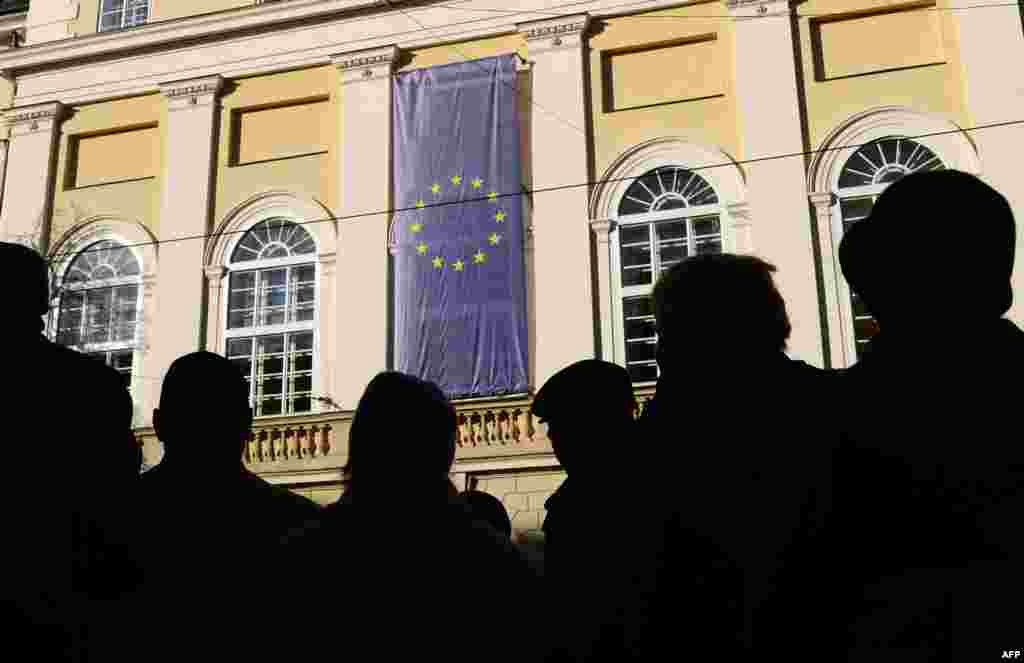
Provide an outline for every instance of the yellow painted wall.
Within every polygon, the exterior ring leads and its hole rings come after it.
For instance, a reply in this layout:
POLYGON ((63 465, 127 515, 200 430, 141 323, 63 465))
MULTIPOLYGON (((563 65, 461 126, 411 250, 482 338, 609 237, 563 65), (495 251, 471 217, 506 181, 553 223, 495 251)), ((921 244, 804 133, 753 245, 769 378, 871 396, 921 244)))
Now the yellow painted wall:
POLYGON ((66 186, 76 188, 156 176, 160 170, 159 129, 154 124, 144 127, 79 136, 70 139, 69 161, 67 165, 66 186))
MULTIPOLYGON (((337 70, 332 65, 234 80, 223 97, 216 188, 215 223, 219 223, 231 209, 253 195, 270 190, 286 190, 314 198, 337 210, 338 159, 340 140, 340 84, 337 70), (296 102, 327 98, 312 115, 321 124, 321 143, 327 153, 287 156, 290 143, 274 137, 295 135, 294 117, 291 112, 272 113, 261 119, 260 132, 252 145, 233 145, 238 127, 235 112, 279 106, 296 102), (236 165, 233 157, 237 149, 238 154, 251 156, 262 153, 265 159, 276 153, 283 157, 236 165)), ((302 131, 306 139, 313 139, 309 131, 302 131)))
POLYGON ((299 103, 236 111, 232 125, 233 137, 233 147, 237 150, 232 163, 241 164, 278 158, 304 155, 329 151, 328 140, 332 126, 338 119, 331 116, 330 99, 318 99, 299 103))
MULTIPOLYGON (((832 130, 856 114, 878 106, 897 105, 939 115, 965 126, 971 124, 966 110, 961 64, 959 60, 958 27, 955 11, 893 12, 867 16, 862 14, 909 5, 885 0, 809 0, 799 6, 800 39, 806 92, 809 132, 812 146, 818 146, 832 130), (845 25, 828 24, 833 17, 846 18, 845 25), (844 77, 828 78, 830 62, 834 73, 843 73, 844 77)), ((939 2, 938 9, 948 6, 945 2, 939 2)))
POLYGON ((237 8, 255 6, 255 0, 151 0, 150 11, 150 21, 155 21, 175 19, 237 8))
POLYGON ((594 138, 594 172, 598 177, 627 149, 652 139, 674 134, 684 134, 702 143, 719 147, 730 154, 738 155, 740 144, 737 117, 733 58, 734 36, 731 21, 714 17, 728 14, 721 2, 705 2, 697 4, 642 14, 652 18, 618 17, 599 22, 592 30, 590 60, 594 138), (609 86, 608 68, 620 54, 640 50, 650 54, 652 45, 665 47, 654 51, 653 59, 686 61, 692 90, 672 85, 673 73, 662 66, 631 66, 625 70, 633 80, 613 80, 609 86), (613 90, 627 98, 624 103, 610 103, 613 90), (710 94, 718 95, 710 98, 677 100, 679 95, 699 97, 710 94), (673 45, 692 41, 693 49, 688 45, 673 49, 673 45), (630 108, 652 102, 656 105, 630 108), (676 18, 653 18, 657 16, 671 16, 676 18))
POLYGON ((111 150, 107 156, 109 164, 101 163, 102 152, 93 152, 89 167, 93 174, 115 173, 120 176, 131 176, 122 167, 127 160, 137 168, 142 179, 78 187, 69 186, 68 170, 74 167, 70 146, 73 141, 81 137, 150 125, 162 126, 165 113, 164 99, 159 93, 144 96, 72 107, 69 118, 63 124, 58 156, 51 243, 58 242, 66 230, 84 219, 99 214, 108 214, 143 223, 156 235, 159 224, 160 188, 161 174, 156 165, 162 163, 163 131, 158 129, 150 142, 153 153, 134 153, 130 155, 111 150))

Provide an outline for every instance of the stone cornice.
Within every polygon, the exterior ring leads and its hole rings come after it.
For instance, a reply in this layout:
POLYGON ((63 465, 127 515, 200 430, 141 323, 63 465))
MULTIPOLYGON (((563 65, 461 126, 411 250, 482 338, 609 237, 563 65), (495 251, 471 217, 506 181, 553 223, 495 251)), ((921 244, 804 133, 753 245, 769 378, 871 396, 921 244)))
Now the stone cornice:
POLYGON ((187 18, 157 22, 127 30, 98 33, 70 39, 43 43, 0 53, 0 69, 13 70, 31 70, 61 65, 70 61, 76 62, 160 46, 179 44, 184 40, 214 39, 227 37, 256 28, 271 28, 275 25, 350 15, 357 12, 375 9, 387 10, 389 6, 381 0, 290 0, 286 2, 266 3, 187 18))
POLYGON ((725 3, 730 14, 736 17, 749 18, 754 18, 764 16, 771 14, 775 15, 791 11, 792 0, 726 0, 725 3))

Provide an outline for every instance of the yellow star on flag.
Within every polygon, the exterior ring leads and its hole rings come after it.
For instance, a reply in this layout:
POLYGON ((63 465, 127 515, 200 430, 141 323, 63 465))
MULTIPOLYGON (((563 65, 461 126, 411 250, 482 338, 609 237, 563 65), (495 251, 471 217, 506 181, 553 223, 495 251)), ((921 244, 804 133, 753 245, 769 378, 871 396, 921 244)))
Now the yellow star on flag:
POLYGON ((414 233, 418 233, 422 231, 423 229, 423 224, 419 223, 415 223, 410 225, 410 230, 414 233))
POLYGON ((424 200, 420 199, 414 205, 418 208, 423 208, 427 205, 426 204, 424 200))
POLYGON ((495 220, 499 223, 501 223, 505 221, 507 214, 503 211, 498 211, 495 216, 495 220))
POLYGON ((492 233, 489 238, 489 242, 493 245, 498 245, 503 237, 499 233, 492 233))
POLYGON ((458 175, 454 175, 451 179, 452 184, 457 186, 461 184, 462 180, 462 176, 458 175))
POLYGON ((417 251, 419 255, 426 255, 430 247, 424 242, 420 242, 416 247, 417 251))
POLYGON ((478 189, 482 188, 483 180, 480 178, 476 178, 472 180, 472 186, 474 189, 478 189))
POLYGON ((496 202, 499 194, 495 191, 490 191, 492 192, 488 193, 487 198, 492 202, 496 202))
POLYGON ((486 262, 487 258, 487 254, 482 251, 478 251, 473 257, 475 264, 482 264, 486 262))
POLYGON ((441 193, 441 188, 442 188, 440 184, 436 182, 432 184, 431 189, 432 193, 437 194, 441 193))
POLYGON ((453 263, 453 264, 455 271, 460 272, 464 271, 465 265, 464 261, 460 259, 453 263))
POLYGON ((442 269, 445 263, 444 259, 438 256, 438 257, 433 258, 432 263, 435 269, 442 269))

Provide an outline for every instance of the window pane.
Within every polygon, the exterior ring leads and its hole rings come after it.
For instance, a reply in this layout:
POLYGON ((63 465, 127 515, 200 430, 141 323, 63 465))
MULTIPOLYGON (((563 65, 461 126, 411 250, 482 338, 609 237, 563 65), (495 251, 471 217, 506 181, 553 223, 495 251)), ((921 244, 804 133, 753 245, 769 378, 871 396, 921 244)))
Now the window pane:
POLYGON ((250 357, 252 350, 252 338, 247 338, 245 339, 234 339, 228 340, 227 347, 227 355, 229 358, 242 356, 243 357, 250 357))
POLYGON ((877 333, 878 329, 876 321, 870 317, 854 318, 855 338, 859 340, 866 340, 872 338, 877 333))
POLYGON ((700 255, 721 253, 722 250, 721 239, 711 239, 697 242, 697 254, 700 255))
POLYGON ((696 219, 693 222, 694 234, 697 236, 712 235, 716 235, 720 233, 720 225, 718 217, 712 217, 708 218, 696 219))
POLYGON ((626 347, 627 362, 646 361, 654 361, 656 354, 656 343, 652 341, 638 341, 636 342, 627 342, 626 347))
POLYGON ((284 362, 284 357, 279 355, 262 359, 260 361, 260 375, 277 374, 283 372, 284 362))
POLYGON ((312 265, 305 265, 293 268, 291 276, 293 283, 313 283, 315 280, 315 267, 312 265))
POLYGON ((653 300, 651 297, 637 297, 624 300, 624 313, 626 317, 636 317, 654 315, 653 300))
POLYGON ((245 291, 231 291, 229 301, 229 310, 234 311, 236 310, 251 309, 255 306, 255 293, 252 289, 245 291))
POLYGON ((312 369, 312 354, 303 354, 295 357, 292 364, 292 370, 297 371, 308 371, 312 369))
POLYGON ((258 338, 258 352, 261 356, 269 354, 279 354, 284 352, 284 335, 273 335, 258 338))
POLYGON ((308 412, 312 410, 312 402, 310 396, 303 396, 294 398, 291 411, 295 413, 308 412))
POLYGON ((294 378, 291 385, 291 393, 307 393, 311 391, 312 387, 312 376, 307 374, 294 378))
POLYGON ((638 269, 623 270, 623 286, 649 285, 652 282, 650 266, 638 269))
POLYGON ((277 415, 282 413, 282 400, 276 396, 275 398, 261 399, 258 403, 257 414, 263 416, 277 415))
POLYGON ((313 346, 313 336, 312 332, 307 332, 303 333, 298 333, 291 336, 293 350, 311 350, 313 346))
POLYGON ((119 12, 106 14, 101 17, 101 21, 99 31, 103 31, 117 29, 121 27, 122 19, 122 13, 119 12))
POLYGON ((639 243, 646 243, 650 241, 649 232, 649 226, 645 225, 633 225, 631 226, 622 226, 620 229, 620 244, 623 245, 639 243))
POLYGON ((873 206, 873 197, 868 196, 864 197, 844 199, 840 201, 843 221, 850 222, 862 219, 869 215, 873 206))
POLYGON ((279 395, 283 393, 283 387, 284 383, 281 377, 271 377, 260 380, 258 384, 258 395, 262 397, 266 396, 279 395))
POLYGON ((638 319, 627 319, 625 323, 625 338, 628 340, 643 338, 654 338, 656 335, 654 318, 640 318, 638 319))
POLYGON ((649 382, 656 381, 658 376, 657 366, 654 364, 631 364, 627 366, 627 370, 633 382, 649 382))
POLYGON ((231 291, 237 290, 250 289, 255 288, 255 272, 250 271, 248 272, 233 273, 231 276, 231 291))
POLYGON ((287 269, 283 268, 277 269, 264 270, 260 272, 261 287, 285 286, 287 283, 287 269))

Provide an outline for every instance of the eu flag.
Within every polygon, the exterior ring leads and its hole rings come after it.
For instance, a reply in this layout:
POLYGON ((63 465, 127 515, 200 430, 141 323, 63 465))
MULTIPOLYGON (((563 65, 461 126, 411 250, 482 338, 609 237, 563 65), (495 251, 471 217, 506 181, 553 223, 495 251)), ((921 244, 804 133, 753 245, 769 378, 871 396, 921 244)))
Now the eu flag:
POLYGON ((396 369, 436 383, 452 398, 522 393, 527 390, 528 345, 520 164, 520 136, 515 55, 508 55, 408 72, 395 77, 393 114, 395 191, 398 209, 391 236, 394 254, 396 369))

